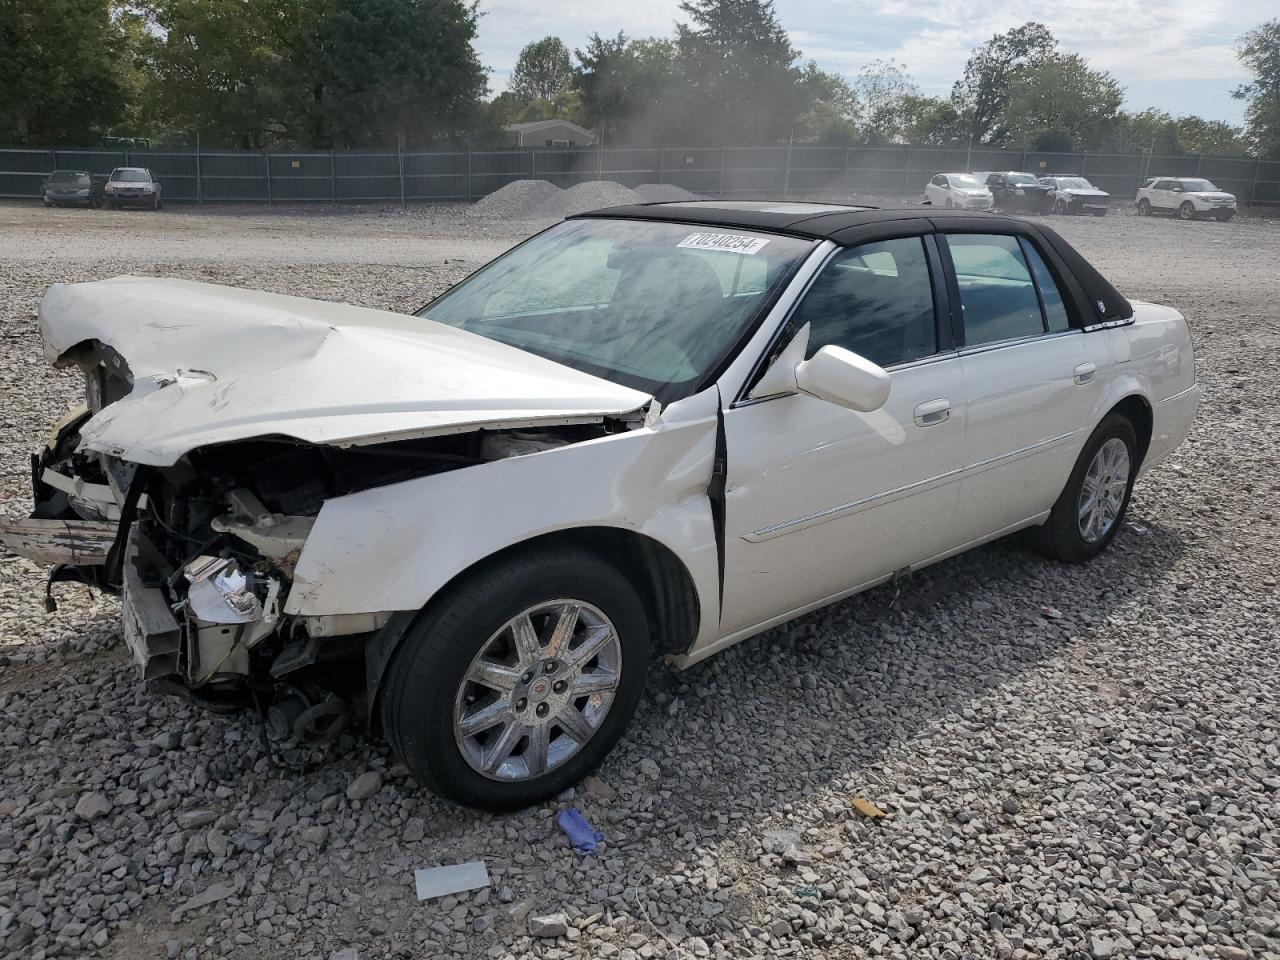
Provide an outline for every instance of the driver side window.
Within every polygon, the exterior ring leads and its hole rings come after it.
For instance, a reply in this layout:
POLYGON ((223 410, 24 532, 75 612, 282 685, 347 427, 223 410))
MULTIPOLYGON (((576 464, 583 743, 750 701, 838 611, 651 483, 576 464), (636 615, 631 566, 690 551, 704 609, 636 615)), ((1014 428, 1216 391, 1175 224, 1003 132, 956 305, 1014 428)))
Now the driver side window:
POLYGON ((792 325, 797 329, 808 323, 811 327, 807 355, 812 356, 823 346, 836 344, 884 367, 928 356, 938 351, 931 277, 922 238, 914 237, 868 243, 840 252, 827 264, 796 310, 792 325))

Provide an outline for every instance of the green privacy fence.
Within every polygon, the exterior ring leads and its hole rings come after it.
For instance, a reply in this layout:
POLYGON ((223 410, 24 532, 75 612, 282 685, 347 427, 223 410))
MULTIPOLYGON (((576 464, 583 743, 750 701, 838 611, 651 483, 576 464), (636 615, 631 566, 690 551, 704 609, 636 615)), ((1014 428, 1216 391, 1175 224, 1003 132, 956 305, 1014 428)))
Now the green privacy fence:
POLYGON ((588 180, 613 180, 628 186, 654 182, 669 183, 703 195, 731 198, 820 198, 862 193, 874 196, 917 196, 934 173, 979 170, 1022 170, 1043 174, 1078 174, 1119 198, 1131 197, 1147 176, 1201 176, 1237 196, 1242 203, 1280 205, 1280 162, 1238 157, 1092 153, 1052 153, 984 148, 897 145, 847 148, 806 145, 771 145, 758 147, 570 148, 528 148, 495 150, 250 152, 172 147, 148 149, 0 148, 0 198, 38 198, 43 180, 52 169, 80 169, 107 174, 116 166, 146 166, 162 184, 166 202, 471 202, 517 179, 546 179, 564 188, 588 180))

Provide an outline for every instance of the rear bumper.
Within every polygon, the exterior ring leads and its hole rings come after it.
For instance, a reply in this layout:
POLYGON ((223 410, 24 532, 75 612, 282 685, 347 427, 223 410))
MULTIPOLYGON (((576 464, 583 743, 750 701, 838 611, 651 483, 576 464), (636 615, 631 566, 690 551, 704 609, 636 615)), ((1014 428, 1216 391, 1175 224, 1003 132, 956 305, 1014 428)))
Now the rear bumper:
POLYGON ((1197 383, 1188 388, 1155 404, 1153 414, 1152 437, 1140 471, 1144 473, 1167 458, 1172 452, 1187 436, 1198 409, 1202 391, 1197 383))

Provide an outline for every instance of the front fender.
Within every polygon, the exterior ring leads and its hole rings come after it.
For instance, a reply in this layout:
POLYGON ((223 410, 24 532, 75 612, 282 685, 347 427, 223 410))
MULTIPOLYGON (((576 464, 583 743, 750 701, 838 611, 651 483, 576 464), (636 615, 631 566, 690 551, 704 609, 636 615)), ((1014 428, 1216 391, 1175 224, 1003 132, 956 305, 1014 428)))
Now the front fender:
POLYGON ((718 556, 708 491, 714 462, 718 396, 714 388, 671 405, 654 424, 620 434, 376 488, 325 501, 300 556, 285 613, 306 616, 419 610, 455 576, 507 547, 547 534, 578 527, 618 527, 647 535, 669 548, 685 564, 698 595, 701 613, 699 637, 716 630, 719 605, 718 556))

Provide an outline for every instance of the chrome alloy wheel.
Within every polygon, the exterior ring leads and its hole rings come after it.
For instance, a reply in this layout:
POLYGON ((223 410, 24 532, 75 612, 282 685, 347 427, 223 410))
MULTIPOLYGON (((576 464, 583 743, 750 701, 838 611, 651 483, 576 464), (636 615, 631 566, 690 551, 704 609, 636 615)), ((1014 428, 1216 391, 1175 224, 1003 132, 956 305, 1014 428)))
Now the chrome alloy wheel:
POLYGON ((1096 543, 1110 531, 1120 513, 1127 492, 1130 475, 1130 457, 1127 445, 1118 437, 1112 437, 1099 448, 1092 460, 1084 478, 1078 503, 1078 529, 1083 540, 1088 543, 1096 543))
POLYGON ((485 642, 468 668, 455 698, 454 735, 460 752, 472 768, 487 778, 504 781, 524 781, 544 774, 574 756, 600 728, 613 703, 622 672, 622 646, 614 624, 597 608, 579 600, 557 599, 530 607, 513 617, 485 642))

